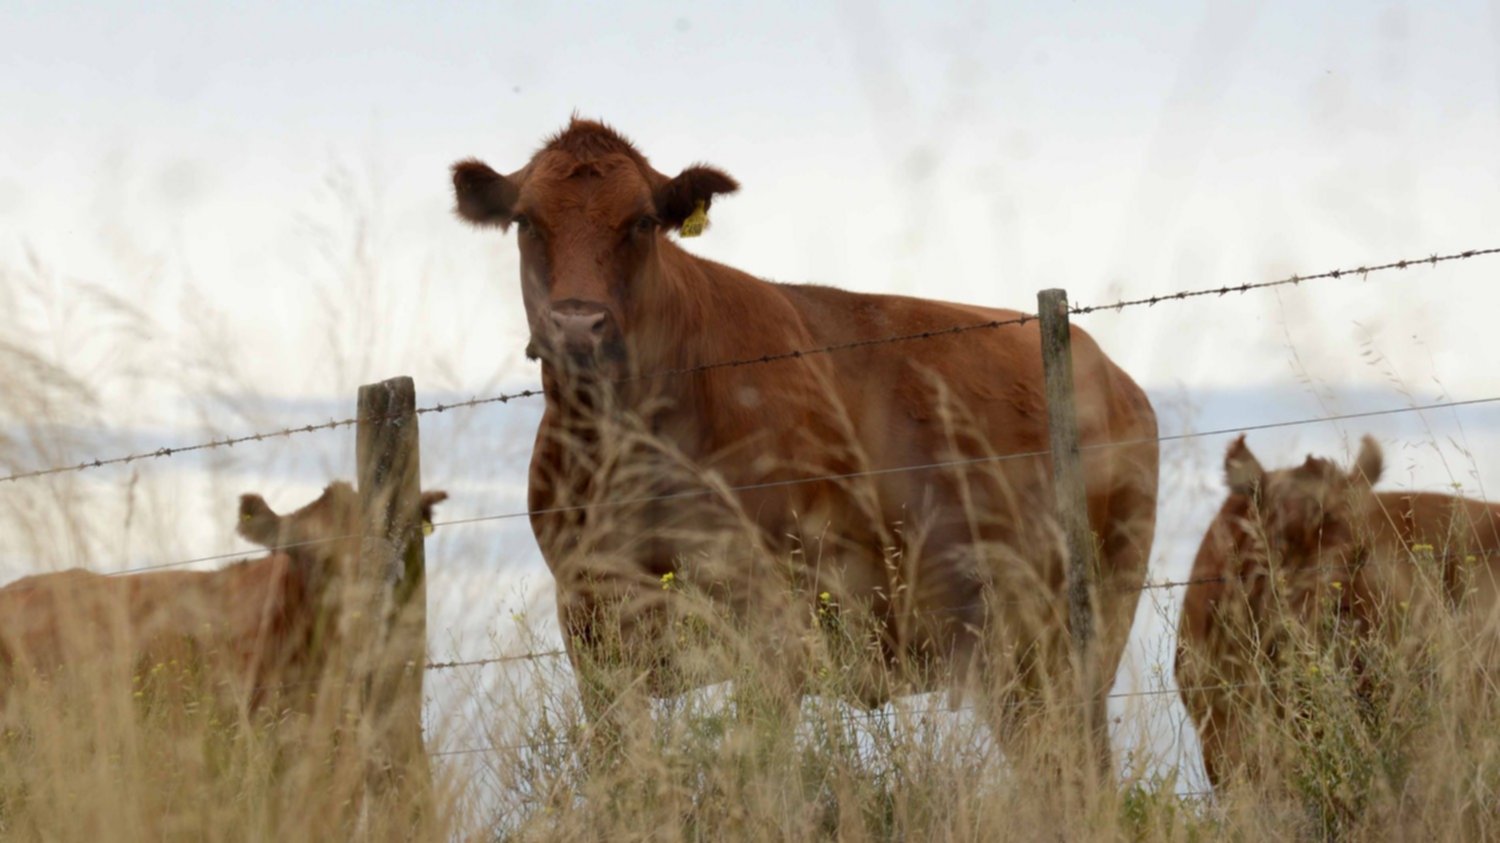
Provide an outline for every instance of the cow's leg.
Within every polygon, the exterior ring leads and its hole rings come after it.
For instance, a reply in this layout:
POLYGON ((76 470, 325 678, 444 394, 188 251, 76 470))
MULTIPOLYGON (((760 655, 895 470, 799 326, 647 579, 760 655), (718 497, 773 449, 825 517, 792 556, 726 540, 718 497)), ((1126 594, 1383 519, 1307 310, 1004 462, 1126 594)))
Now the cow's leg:
MULTIPOLYGON (((953 679, 972 687, 997 742, 1023 778, 1052 787, 1065 781, 1091 788, 1106 780, 1096 774, 1110 768, 1106 706, 1109 684, 1092 678, 1080 682, 1068 627, 1064 582, 1064 547, 1052 520, 1034 511, 1018 512, 1013 507, 1039 497, 1024 488, 1012 494, 1001 488, 961 524, 948 519, 928 535, 927 548, 943 548, 921 564, 920 573, 945 585, 945 611, 961 623, 948 631, 982 629, 973 642, 953 637, 952 656, 953 679), (971 678, 965 675, 968 663, 982 667, 971 678), (982 602, 982 611, 963 611, 982 602)), ((1113 665, 1119 656, 1110 650, 1113 640, 1096 641, 1113 665)), ((931 587, 912 590, 932 594, 931 587)))
POLYGON ((620 625, 625 607, 573 584, 558 591, 558 613, 567 653, 578 689, 583 716, 586 753, 590 766, 609 765, 618 757, 620 749, 631 738, 631 729, 649 715, 646 657, 627 646, 628 631, 620 625))
POLYGON ((1033 664, 1020 665, 1010 664, 986 672, 990 691, 980 698, 981 710, 993 736, 1008 761, 1014 787, 1026 794, 1026 798, 1052 802, 1057 799, 1070 800, 1087 791, 1096 778, 1087 772, 1086 759, 1093 754, 1088 735, 1081 734, 1077 695, 1068 693, 1068 671, 1033 664))
POLYGON ((1096 619, 1089 696, 1091 735, 1102 781, 1111 781, 1115 775, 1108 728, 1108 698, 1131 633, 1146 578, 1155 527, 1158 457, 1155 442, 1126 449, 1116 457, 1115 484, 1106 495, 1091 495, 1090 515, 1098 552, 1098 578, 1095 590, 1096 619))

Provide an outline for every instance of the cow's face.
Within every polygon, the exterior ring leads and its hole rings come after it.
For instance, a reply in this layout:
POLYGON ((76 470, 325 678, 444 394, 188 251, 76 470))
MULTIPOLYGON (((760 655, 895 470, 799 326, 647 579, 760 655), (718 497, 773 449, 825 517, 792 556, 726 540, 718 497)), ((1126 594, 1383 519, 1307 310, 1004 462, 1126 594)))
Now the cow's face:
MULTIPOLYGON (((287 515, 277 514, 259 494, 248 493, 241 496, 237 532, 245 539, 273 551, 280 551, 320 569, 332 564, 339 555, 358 551, 359 540, 363 532, 360 518, 361 500, 357 491, 348 482, 336 481, 327 486, 318 499, 287 515)), ((425 533, 431 529, 434 507, 449 497, 445 491, 423 491, 419 500, 421 525, 425 533)))
POLYGON ((1243 436, 1230 446, 1225 462, 1226 478, 1232 493, 1250 497, 1259 522, 1248 529, 1263 536, 1267 551, 1285 570, 1315 572, 1324 576, 1340 576, 1356 560, 1377 505, 1372 486, 1380 477, 1383 459, 1378 445, 1367 435, 1354 466, 1346 471, 1330 461, 1310 456, 1301 466, 1266 472, 1245 444, 1243 436))
POLYGON ((680 228, 696 211, 705 212, 714 195, 738 188, 729 176, 711 167, 693 166, 672 179, 655 171, 627 141, 600 124, 575 119, 521 170, 505 177, 477 160, 462 161, 452 168, 458 214, 473 223, 516 229, 522 291, 530 332, 528 355, 576 371, 598 371, 601 363, 614 370, 626 359, 641 324, 658 305, 652 287, 659 265, 658 252, 667 231, 680 228))

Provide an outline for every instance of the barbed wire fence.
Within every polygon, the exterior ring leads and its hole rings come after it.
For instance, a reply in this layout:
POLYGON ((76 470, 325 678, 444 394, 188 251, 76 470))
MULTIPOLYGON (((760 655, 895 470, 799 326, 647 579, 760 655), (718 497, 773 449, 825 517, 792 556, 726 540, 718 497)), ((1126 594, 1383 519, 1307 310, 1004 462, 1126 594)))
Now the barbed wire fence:
MULTIPOLYGON (((603 507, 626 506, 814 483, 845 481, 899 473, 945 470, 969 466, 1048 457, 1052 449, 1030 451, 738 485, 716 490, 697 490, 536 510, 520 510, 435 522, 434 527, 454 527, 603 507)), ((1091 305, 1070 305, 1070 316, 1112 312, 1207 297, 1220 297, 1317 281, 1350 278, 1368 279, 1372 275, 1500 254, 1500 246, 1405 259, 1219 287, 1186 290, 1091 305)), ((822 346, 664 370, 620 378, 618 383, 686 376, 720 370, 775 363, 881 345, 929 341, 981 331, 1023 326, 1038 321, 1038 316, 1021 312, 1015 316, 967 323, 924 331, 867 338, 822 346)), ((388 419, 354 416, 177 446, 167 446, 114 457, 89 459, 74 463, 15 471, 0 477, 1 484, 86 471, 357 426, 364 422, 388 419)), ((1230 434, 1500 403, 1500 395, 1309 417, 1080 446, 1085 451, 1181 441, 1230 434)), ((426 662, 425 670, 436 671, 563 658, 567 653, 560 648, 479 658, 426 662)), ((419 407, 414 412, 419 416, 507 403, 543 396, 542 388, 529 389, 419 407)), ((111 571, 108 576, 120 576, 245 557, 244 552, 229 552, 111 571)), ((534 744, 489 745, 429 752, 434 757, 462 756, 508 749, 534 749, 567 743, 552 741, 534 744)), ((1128 588, 1142 592, 1233 580, 1233 575, 1150 582, 1128 588)), ((1166 687, 1147 690, 1110 693, 1108 699, 1148 698, 1207 689, 1166 687)), ((307 540, 286 548, 358 538, 352 535, 307 540)), ((866 712, 866 717, 893 717, 897 711, 866 712)), ((922 714, 938 710, 932 707, 903 713, 922 714)), ((1209 796, 1209 790, 1180 796, 1209 796)))
MULTIPOLYGON (((1070 315, 1086 315, 1103 311, 1114 311, 1210 296, 1218 297, 1314 281, 1358 276, 1363 280, 1374 274, 1500 254, 1500 247, 1457 252, 1302 275, 1293 275, 1275 280, 1181 291, 1096 305, 1070 307, 1070 315)), ((1035 314, 1022 314, 1008 318, 980 321, 924 331, 862 339, 836 344, 677 368, 622 378, 621 382, 677 377, 723 369, 765 364, 880 345, 930 340, 978 331, 1025 325, 1039 320, 1035 314)), ((87 459, 78 463, 14 472, 0 477, 0 483, 108 467, 202 451, 356 426, 361 419, 355 416, 179 446, 168 446, 116 457, 87 459)), ((545 393, 541 388, 530 388, 508 393, 419 407, 415 411, 418 416, 540 397, 545 393)))

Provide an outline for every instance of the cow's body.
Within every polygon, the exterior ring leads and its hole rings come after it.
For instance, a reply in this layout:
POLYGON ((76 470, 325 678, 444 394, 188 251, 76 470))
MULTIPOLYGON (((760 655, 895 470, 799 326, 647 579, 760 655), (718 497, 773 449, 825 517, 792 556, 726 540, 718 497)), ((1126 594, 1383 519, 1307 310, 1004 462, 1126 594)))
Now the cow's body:
MULTIPOLYGON (((531 463, 530 498, 534 531, 558 584, 558 608, 576 665, 593 639, 600 599, 634 599, 635 610, 621 621, 626 647, 647 647, 660 627, 650 620, 665 598, 657 580, 682 566, 743 612, 766 612, 757 623, 797 632, 795 617, 812 617, 814 595, 874 611, 884 664, 856 693, 868 703, 962 679, 966 665, 1000 662, 983 635, 1022 610, 1047 618, 1049 629, 1031 625, 1022 637, 1065 636, 1060 543, 1052 518, 1046 406, 1035 322, 729 367, 702 366, 1017 317, 1013 312, 908 297, 852 293, 828 287, 772 283, 688 253, 658 229, 676 228, 688 209, 734 187, 728 176, 698 166, 671 180, 654 172, 619 136, 597 124, 576 121, 515 175, 504 177, 473 161, 455 167, 460 212, 475 222, 521 222, 522 285, 548 400, 531 463), (686 524, 715 525, 713 509, 754 525, 760 547, 715 571, 694 568, 686 524), (782 591, 769 607, 751 593, 790 561, 801 599, 782 591), (611 500, 680 494, 697 488, 716 491, 709 499, 676 497, 620 515, 611 500), (631 207, 658 222, 649 236, 629 233, 631 207), (652 444, 606 435, 609 427, 640 430, 652 444)), ((1133 443, 1085 452, 1090 522, 1102 545, 1096 702, 1111 684, 1131 623, 1152 540, 1157 476, 1156 421, 1145 393, 1079 329, 1072 334, 1082 444, 1133 443)), ((802 667, 787 648, 779 662, 794 672, 802 667)))
POLYGON ((260 689, 283 682, 289 670, 310 648, 312 606, 307 573, 287 553, 276 553, 213 571, 167 571, 112 577, 76 569, 23 578, 0 589, 0 661, 6 673, 5 686, 19 680, 52 675, 65 665, 124 670, 131 675, 148 675, 165 667, 206 670, 256 704, 266 696, 260 689))
POLYGON ((1331 611, 1358 636, 1376 635, 1393 645, 1392 610, 1420 624, 1434 611, 1461 604, 1480 621, 1500 605, 1500 505, 1441 493, 1372 491, 1382 465, 1378 448, 1367 438, 1357 469, 1346 476, 1327 461, 1311 458, 1299 468, 1265 472, 1244 447, 1242 436, 1226 459, 1233 491, 1208 529, 1194 562, 1180 620, 1176 673, 1183 700, 1198 730, 1206 773, 1216 788, 1245 771, 1255 774, 1253 718, 1270 712, 1267 681, 1277 674, 1273 656, 1288 622, 1315 632, 1331 611), (1438 564, 1438 600, 1420 580, 1415 566, 1426 557, 1438 564))
MULTIPOLYGON (((330 607, 329 586, 353 571, 360 544, 359 497, 349 483, 331 483, 316 501, 291 514, 279 517, 256 494, 241 497, 240 534, 274 551, 212 571, 152 571, 111 577, 76 569, 26 577, 0 589, 0 695, 16 682, 49 677, 65 666, 99 670, 106 683, 125 676, 152 676, 166 668, 195 672, 219 691, 254 708, 288 688, 300 694, 314 690, 326 646, 314 646, 320 612, 330 607)), ((422 496, 423 518, 428 519, 433 505, 447 496, 436 491, 422 496)))

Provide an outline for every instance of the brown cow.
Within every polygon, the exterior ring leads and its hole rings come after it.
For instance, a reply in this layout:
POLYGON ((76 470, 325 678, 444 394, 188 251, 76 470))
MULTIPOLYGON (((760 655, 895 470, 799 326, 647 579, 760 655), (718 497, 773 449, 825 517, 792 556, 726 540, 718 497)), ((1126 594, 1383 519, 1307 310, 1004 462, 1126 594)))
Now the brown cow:
MULTIPOLYGON (((259 495, 242 495, 239 530, 244 537, 275 550, 267 556, 241 561, 215 571, 155 571, 109 577, 77 569, 22 578, 0 590, 0 694, 15 682, 53 675, 62 666, 87 665, 122 669, 137 676, 169 663, 202 670, 215 685, 225 685, 254 709, 282 686, 308 684, 322 670, 312 643, 316 622, 337 571, 349 571, 360 548, 359 496, 348 483, 334 482, 312 503, 286 516, 276 515, 259 495)), ((447 497, 442 491, 422 495, 422 519, 430 525, 431 507, 447 497)))
MULTIPOLYGON (((663 579, 696 582, 772 640, 763 650, 792 678, 808 668, 797 645, 818 600, 867 609, 876 629, 875 663, 852 692, 866 703, 963 682, 970 666, 1005 671, 1040 659, 1033 648, 1062 634, 1058 532, 1053 523, 1046 412, 1037 327, 1029 324, 705 369, 695 367, 1017 317, 1017 312, 902 296, 853 293, 825 286, 772 283, 689 253, 669 234, 696 234, 716 197, 737 190, 736 180, 712 166, 691 166, 672 178, 655 170, 630 142, 600 123, 575 118, 519 170, 506 176, 473 159, 452 167, 458 213, 470 223, 518 230, 521 292, 530 330, 528 355, 541 361, 546 404, 530 466, 529 497, 534 533, 557 582, 558 609, 575 669, 598 651, 601 603, 626 601, 617 631, 626 653, 649 653, 648 687, 662 695, 681 688, 667 677, 675 655, 650 645, 660 631, 663 579), (694 540, 713 541, 726 522, 749 523, 756 548, 719 548, 734 557, 713 570, 694 540), (789 559, 800 598, 761 600, 756 594, 789 559), (1044 620, 1027 626, 1004 646, 982 640, 987 631, 1014 626, 1017 599, 1044 620), (660 505, 620 506, 619 500, 669 496, 660 505)), ((1119 445, 1085 452, 1090 523, 1101 545, 1101 632, 1093 691, 1098 723, 1135 611, 1153 537, 1158 465, 1156 417, 1145 393, 1081 329, 1072 331, 1079 424, 1084 445, 1119 445)), ((597 713, 610 700, 594 698, 580 669, 587 704, 597 713)))
POLYGON ((1379 446, 1367 435, 1353 467, 1345 471, 1329 460, 1311 457, 1295 468, 1266 471, 1240 437, 1229 447, 1224 464, 1230 494, 1200 544, 1185 595, 1175 670, 1185 706, 1197 727, 1208 777, 1215 788, 1245 772, 1258 779, 1252 720, 1274 703, 1278 652, 1291 623, 1317 637, 1332 622, 1343 623, 1353 639, 1392 641, 1391 606, 1406 616, 1418 620, 1435 604, 1418 580, 1417 560, 1428 554, 1436 561, 1443 606, 1463 601, 1480 615, 1495 607, 1500 570, 1500 505, 1440 493, 1372 491, 1384 465, 1379 446))

